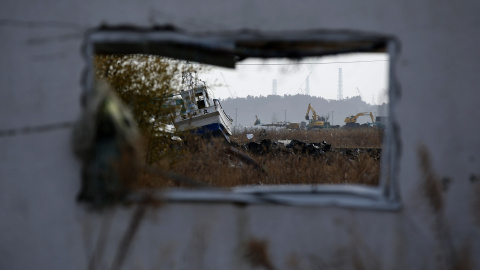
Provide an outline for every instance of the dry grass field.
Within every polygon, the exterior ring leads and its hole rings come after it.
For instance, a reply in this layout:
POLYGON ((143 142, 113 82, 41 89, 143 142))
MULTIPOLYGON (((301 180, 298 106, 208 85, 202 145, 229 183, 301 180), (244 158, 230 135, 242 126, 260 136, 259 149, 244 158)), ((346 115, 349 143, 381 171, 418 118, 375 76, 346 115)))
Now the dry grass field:
POLYGON ((353 184, 378 185, 380 170, 380 161, 383 131, 372 129, 355 129, 351 130, 341 129, 302 131, 286 130, 270 130, 263 134, 261 130, 246 130, 237 133, 231 137, 232 144, 228 144, 221 138, 207 140, 195 137, 183 142, 175 142, 158 161, 150 165, 158 171, 169 172, 161 174, 149 172, 142 175, 135 186, 139 188, 152 187, 160 188, 171 187, 192 187, 192 184, 226 188, 243 185, 313 184, 353 184), (319 143, 323 141, 332 146, 322 151, 317 148, 313 154, 298 146, 288 148, 282 143, 273 143, 279 140, 296 140, 306 143, 319 143), (249 143, 257 147, 255 151, 247 147, 249 143), (246 136, 247 132, 255 137, 249 141, 246 136))

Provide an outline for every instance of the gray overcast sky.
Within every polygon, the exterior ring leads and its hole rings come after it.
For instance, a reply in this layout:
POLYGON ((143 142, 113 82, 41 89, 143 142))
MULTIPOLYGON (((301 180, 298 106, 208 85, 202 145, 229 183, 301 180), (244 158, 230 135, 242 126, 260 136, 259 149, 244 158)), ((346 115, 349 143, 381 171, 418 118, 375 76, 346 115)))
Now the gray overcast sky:
POLYGON ((277 80, 277 95, 292 94, 306 94, 306 77, 309 76, 310 95, 322 97, 326 99, 337 99, 339 68, 342 68, 343 98, 350 97, 358 95, 357 86, 364 102, 377 104, 387 102, 386 90, 388 89, 388 54, 376 53, 356 53, 317 58, 306 58, 299 61, 284 59, 248 59, 238 63, 235 69, 212 67, 208 73, 200 75, 200 79, 207 82, 216 98, 224 99, 229 97, 264 96, 272 94, 272 85, 273 79, 277 80))

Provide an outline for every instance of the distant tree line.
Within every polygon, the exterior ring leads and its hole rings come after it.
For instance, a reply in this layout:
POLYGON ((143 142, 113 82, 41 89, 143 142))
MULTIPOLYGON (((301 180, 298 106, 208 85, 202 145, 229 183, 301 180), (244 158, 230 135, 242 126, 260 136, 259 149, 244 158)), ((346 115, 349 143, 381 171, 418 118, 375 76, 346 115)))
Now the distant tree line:
MULTIPOLYGON (((362 100, 360 96, 356 96, 340 100, 328 100, 323 98, 301 94, 295 95, 287 95, 281 96, 277 95, 259 96, 248 96, 244 98, 228 98, 221 101, 224 109, 233 118, 237 115, 236 124, 243 126, 252 126, 255 120, 255 114, 260 119, 262 124, 281 122, 285 121, 285 115, 287 122, 298 123, 305 121, 305 117, 309 102, 319 116, 328 116, 331 123, 333 113, 333 124, 338 125, 344 125, 344 119, 348 116, 354 115, 360 112, 371 112, 376 116, 387 116, 387 104, 377 105, 371 105, 362 100)), ((370 117, 360 117, 358 120, 359 123, 371 122, 370 117)))

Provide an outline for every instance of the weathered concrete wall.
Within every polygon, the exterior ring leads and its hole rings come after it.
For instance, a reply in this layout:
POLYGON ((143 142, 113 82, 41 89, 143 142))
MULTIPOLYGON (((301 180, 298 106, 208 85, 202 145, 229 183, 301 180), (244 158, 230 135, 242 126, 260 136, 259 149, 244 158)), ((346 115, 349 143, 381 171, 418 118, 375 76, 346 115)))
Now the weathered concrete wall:
MULTIPOLYGON (((480 267, 480 233, 480 128, 477 122, 480 115, 478 84, 479 54, 477 48, 480 5, 478 1, 405 1, 399 2, 371 1, 203 1, 85 1, 74 3, 46 1, 4 1, 0 6, 1 61, 0 70, 0 269, 86 269, 91 258, 103 223, 110 215, 91 213, 75 202, 80 183, 80 168, 72 153, 70 143, 71 129, 68 124, 53 126, 47 130, 24 128, 73 122, 80 113, 81 76, 85 66, 80 50, 86 30, 104 24, 146 26, 170 24, 193 32, 246 29, 268 30, 349 29, 395 35, 401 43, 401 51, 396 68, 401 95, 396 111, 400 128, 401 152, 398 177, 403 206, 402 211, 386 212, 334 207, 299 207, 272 205, 237 206, 230 204, 172 203, 148 210, 125 257, 124 269, 252 269, 244 255, 250 249, 266 256, 255 259, 266 269, 312 269, 316 268, 355 269, 442 269, 446 265, 465 265, 469 270, 480 267), (418 149, 423 144, 431 158, 431 166, 420 166, 418 149), (425 193, 446 177, 451 181, 446 191, 425 193), (436 198, 443 198, 443 206, 435 211, 430 204, 436 198)), ((121 240, 135 212, 133 208, 118 207, 114 213, 100 266, 109 269, 122 246, 121 240)))

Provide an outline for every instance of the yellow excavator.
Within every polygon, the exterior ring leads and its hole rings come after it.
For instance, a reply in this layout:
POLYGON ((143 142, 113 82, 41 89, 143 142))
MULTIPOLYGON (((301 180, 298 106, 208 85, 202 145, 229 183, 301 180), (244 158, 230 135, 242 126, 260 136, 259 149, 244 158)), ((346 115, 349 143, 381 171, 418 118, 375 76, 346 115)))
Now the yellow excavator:
POLYGON ((307 120, 309 120, 309 124, 306 125, 307 129, 324 128, 325 126, 325 118, 323 117, 319 117, 316 113, 311 104, 309 104, 305 118, 307 120), (309 114, 311 110, 313 114, 313 118, 311 120, 309 114))
POLYGON ((346 117, 344 121, 346 123, 345 126, 346 127, 360 127, 359 123, 357 123, 357 118, 361 116, 369 115, 371 117, 372 123, 374 122, 374 118, 372 112, 362 112, 360 113, 359 113, 354 116, 346 117))
POLYGON ((286 129, 295 130, 300 130, 300 124, 298 123, 289 123, 285 125, 286 129))

